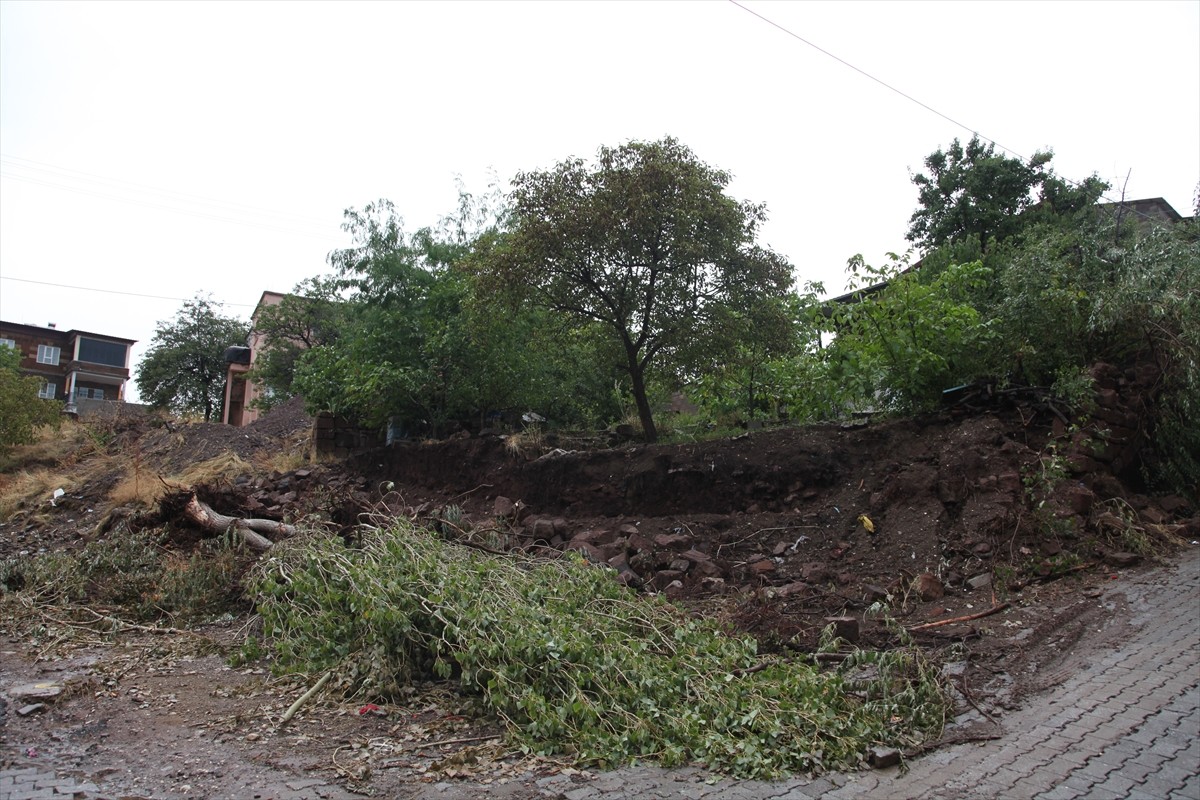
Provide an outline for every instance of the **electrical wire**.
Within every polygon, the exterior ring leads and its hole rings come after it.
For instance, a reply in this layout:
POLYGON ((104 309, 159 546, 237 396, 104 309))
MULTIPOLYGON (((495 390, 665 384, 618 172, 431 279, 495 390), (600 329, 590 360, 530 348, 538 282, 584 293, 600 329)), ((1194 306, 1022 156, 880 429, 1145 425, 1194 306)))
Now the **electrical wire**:
POLYGON ((326 225, 328 221, 291 213, 182 192, 106 176, 26 158, 0 153, 0 163, 6 162, 12 167, 48 173, 52 176, 98 184, 145 193, 162 195, 168 198, 217 207, 221 210, 244 212, 287 220, 306 225, 326 225))
MULTIPOLYGON (((779 23, 749 8, 737 0, 727 0, 731 4, 791 37, 814 49, 926 110, 988 142, 1027 164, 1030 159, 993 139, 983 135, 972 128, 910 95, 803 37, 779 23)), ((1153 222, 1160 222, 1157 218, 1139 211, 1131 206, 1126 206, 1128 211, 1153 222)), ((1100 198, 1113 204, 1125 206, 1124 198, 1117 201, 1101 193, 1100 198)), ((1059 175, 1060 179, 1077 187, 1083 186, 1081 182, 1059 175)))
MULTIPOLYGON (((747 7, 737 0, 728 0, 734 5, 793 38, 799 41, 906 99, 920 106, 928 111, 969 132, 978 135, 973 129, 910 95, 803 37, 771 19, 747 7)), ((982 137, 996 146, 1024 161, 1029 161, 1025 157, 993 140, 986 137, 982 137)))
POLYGON ((331 242, 344 240, 331 230, 325 232, 312 230, 327 227, 327 223, 318 223, 308 218, 177 192, 94 175, 84 172, 5 155, 0 157, 0 163, 10 169, 0 169, 1 177, 93 197, 205 219, 273 231, 331 242), (79 181, 85 184, 94 184, 100 188, 72 185, 61 181, 79 181), (259 220, 229 215, 236 214, 265 217, 259 220), (42 175, 20 174, 12 169, 31 171, 42 175), (191 204, 198 207, 190 209, 180 204, 191 204), (113 194, 114 190, 127 194, 113 194))
MULTIPOLYGON (((7 280, 53 287, 127 296, 153 299, 185 302, 191 298, 172 297, 131 292, 126 291, 79 286, 0 275, 0 280, 7 280)), ((214 301, 214 305, 252 308, 255 304, 219 302, 214 301)))

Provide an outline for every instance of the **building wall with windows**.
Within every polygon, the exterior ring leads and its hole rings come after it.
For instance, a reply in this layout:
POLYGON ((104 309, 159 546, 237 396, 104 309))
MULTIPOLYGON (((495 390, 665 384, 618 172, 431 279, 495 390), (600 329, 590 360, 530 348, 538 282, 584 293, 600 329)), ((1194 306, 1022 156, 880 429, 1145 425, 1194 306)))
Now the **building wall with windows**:
POLYGON ((95 400, 124 401, 125 386, 130 376, 130 352, 135 340, 77 330, 60 330, 52 325, 44 327, 0 321, 0 346, 9 346, 21 352, 20 368, 23 373, 41 377, 44 382, 40 397, 61 400, 71 405, 76 398, 95 400))

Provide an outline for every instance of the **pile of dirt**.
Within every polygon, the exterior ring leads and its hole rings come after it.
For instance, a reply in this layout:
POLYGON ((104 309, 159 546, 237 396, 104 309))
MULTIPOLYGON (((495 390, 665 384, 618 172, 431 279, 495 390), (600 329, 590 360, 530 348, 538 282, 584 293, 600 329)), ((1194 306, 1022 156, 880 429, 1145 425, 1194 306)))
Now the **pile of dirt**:
POLYGON ((136 452, 147 468, 168 475, 184 471, 188 466, 227 454, 232 454, 248 461, 259 455, 283 452, 304 452, 307 448, 313 419, 305 412, 302 398, 294 398, 270 410, 255 422, 241 428, 214 422, 173 423, 144 420, 117 432, 117 448, 126 452, 136 452))
MULTIPOLYGON (((1138 542, 1175 540, 1200 534, 1200 519, 1181 497, 1152 498, 1132 492, 1101 461, 1075 457, 1069 437, 1055 436, 1056 416, 1008 397, 1002 405, 871 423, 770 429, 690 444, 638 445, 582 451, 546 447, 533 452, 512 447, 504 436, 462 437, 440 442, 409 442, 369 451, 351 459, 197 488, 202 498, 222 514, 290 521, 313 515, 349 529, 369 512, 414 516, 474 544, 553 556, 570 549, 615 569, 617 579, 638 590, 661 592, 684 603, 720 602, 731 625, 758 636, 765 646, 811 649, 828 617, 859 613, 882 601, 914 623, 943 619, 994 605, 1014 592, 1101 564, 1136 564, 1138 542)), ((938 634, 977 635, 977 625, 939 629, 938 634)), ((1078 446, 1095 448, 1094 442, 1077 437, 1078 446)))

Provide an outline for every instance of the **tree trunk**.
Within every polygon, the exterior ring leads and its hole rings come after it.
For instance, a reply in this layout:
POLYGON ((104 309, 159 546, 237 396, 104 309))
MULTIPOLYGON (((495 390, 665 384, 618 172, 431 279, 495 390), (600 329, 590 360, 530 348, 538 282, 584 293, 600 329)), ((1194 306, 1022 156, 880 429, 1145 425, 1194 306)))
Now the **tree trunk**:
POLYGON ((256 551, 264 552, 272 547, 273 542, 260 534, 265 531, 286 536, 294 535, 295 530, 293 526, 271 520, 250 518, 246 519, 232 517, 220 514, 192 494, 184 509, 184 513, 187 518, 204 529, 216 533, 223 533, 231 529, 240 536, 245 544, 256 551))
POLYGON ((645 442, 652 443, 657 442, 657 430, 655 425, 651 408, 647 396, 644 378, 644 369, 636 366, 631 368, 632 390, 639 417, 644 432, 645 442))

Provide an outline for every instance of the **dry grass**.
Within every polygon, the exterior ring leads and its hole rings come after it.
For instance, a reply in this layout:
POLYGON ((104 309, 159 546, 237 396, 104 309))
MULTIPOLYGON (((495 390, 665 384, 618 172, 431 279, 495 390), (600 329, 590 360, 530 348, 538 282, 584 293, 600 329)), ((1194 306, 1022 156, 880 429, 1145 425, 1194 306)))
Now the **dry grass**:
POLYGON ((13 448, 0 463, 0 521, 6 521, 19 511, 50 502, 54 490, 60 488, 69 493, 97 475, 99 469, 88 461, 99 450, 96 441, 89 427, 73 420, 65 420, 57 430, 47 427, 40 429, 34 442, 13 448))
POLYGON ((259 454, 253 458, 253 464, 256 469, 266 472, 278 472, 283 473, 302 468, 309 462, 309 454, 302 450, 298 452, 294 451, 277 452, 269 455, 259 454))
POLYGON ((115 505, 119 506, 129 504, 134 504, 149 508, 156 504, 161 497, 166 493, 167 487, 157 475, 150 471, 136 468, 132 468, 114 485, 109 494, 109 500, 115 505))
POLYGON ((216 483, 232 479, 240 475, 252 473, 254 469, 251 464, 245 461, 232 452, 227 452, 206 461, 191 465, 181 473, 168 480, 188 486, 206 483, 216 483))
POLYGON ((33 465, 48 466, 61 463, 73 463, 83 456, 95 450, 96 445, 89 428, 75 420, 64 420, 58 430, 45 426, 35 432, 35 439, 32 443, 14 447, 0 458, 0 473, 5 473, 28 469, 33 465))
MULTIPOLYGON (((257 455, 248 461, 231 452, 169 472, 150 466, 156 459, 137 443, 122 448, 109 445, 113 436, 101 426, 67 419, 58 430, 43 429, 33 443, 11 449, 0 462, 0 521, 6 521, 19 513, 30 513, 43 507, 49 512, 53 490, 61 488, 68 494, 99 490, 106 492, 108 501, 117 506, 131 505, 152 509, 167 492, 184 487, 228 481, 245 474, 293 471, 310 461, 308 435, 281 442, 278 448, 257 455)), ((187 447, 185 438, 181 433, 173 444, 176 449, 187 447)))
POLYGON ((109 498, 114 505, 137 504, 147 508, 155 506, 161 498, 174 489, 231 480, 241 475, 253 472, 255 468, 234 453, 226 452, 214 458, 190 466, 181 473, 170 476, 162 476, 153 471, 142 468, 135 462, 124 458, 124 475, 109 493, 109 498))
POLYGON ((72 482, 64 471, 42 468, 30 470, 22 470, 0 476, 0 521, 9 521, 18 511, 43 503, 49 503, 56 488, 67 490, 72 482))
POLYGON ((545 436, 543 430, 535 426, 530 426, 519 432, 505 437, 505 445, 507 450, 516 456, 528 459, 535 458, 543 453, 545 442, 545 436))

